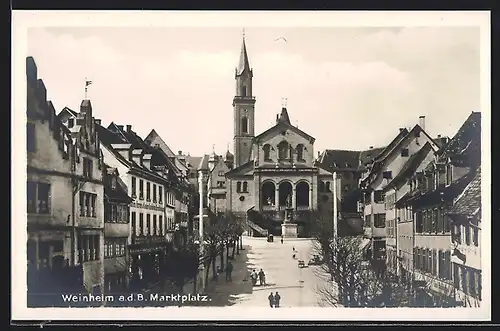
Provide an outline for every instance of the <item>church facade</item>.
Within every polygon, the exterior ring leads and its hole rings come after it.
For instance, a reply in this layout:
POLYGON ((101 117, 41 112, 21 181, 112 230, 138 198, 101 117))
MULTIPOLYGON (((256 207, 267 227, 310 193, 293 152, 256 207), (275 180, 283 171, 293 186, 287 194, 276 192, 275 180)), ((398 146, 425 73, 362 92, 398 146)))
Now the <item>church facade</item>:
POLYGON ((210 208, 213 212, 229 211, 238 217, 245 218, 251 229, 253 224, 258 223, 254 228, 262 228, 276 235, 280 235, 285 209, 292 210, 293 222, 298 224, 299 236, 306 235, 310 226, 312 212, 317 211, 323 212, 327 215, 332 215, 333 207, 333 173, 316 165, 314 150, 315 138, 292 125, 286 107, 282 108, 280 114, 276 115, 276 125, 259 134, 255 134, 255 124, 256 98, 252 92, 253 73, 249 63, 245 40, 243 40, 239 63, 235 71, 236 88, 233 103, 234 129, 234 156, 228 151, 225 157, 219 156, 214 152, 201 162, 200 167, 207 167, 210 173, 208 189, 210 208), (248 219, 251 213, 255 216, 248 219))

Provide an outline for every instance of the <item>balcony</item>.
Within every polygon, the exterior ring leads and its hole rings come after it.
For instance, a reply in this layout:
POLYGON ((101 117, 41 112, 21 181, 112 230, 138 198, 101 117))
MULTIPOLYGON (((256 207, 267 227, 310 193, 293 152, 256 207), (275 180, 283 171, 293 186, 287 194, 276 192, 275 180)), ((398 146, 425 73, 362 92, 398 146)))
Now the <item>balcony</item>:
POLYGON ((130 232, 130 225, 127 223, 105 223, 104 226, 104 231, 105 237, 128 237, 130 232))

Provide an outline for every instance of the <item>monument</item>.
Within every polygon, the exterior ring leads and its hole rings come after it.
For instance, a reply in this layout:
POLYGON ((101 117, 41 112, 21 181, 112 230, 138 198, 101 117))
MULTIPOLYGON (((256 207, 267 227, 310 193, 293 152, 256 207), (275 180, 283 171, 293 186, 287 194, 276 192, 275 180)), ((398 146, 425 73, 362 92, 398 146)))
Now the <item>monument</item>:
POLYGON ((281 232, 283 237, 286 238, 298 238, 297 225, 298 224, 292 223, 293 217, 293 209, 291 206, 291 195, 287 196, 286 205, 284 220, 281 226, 282 227, 282 231, 281 232))

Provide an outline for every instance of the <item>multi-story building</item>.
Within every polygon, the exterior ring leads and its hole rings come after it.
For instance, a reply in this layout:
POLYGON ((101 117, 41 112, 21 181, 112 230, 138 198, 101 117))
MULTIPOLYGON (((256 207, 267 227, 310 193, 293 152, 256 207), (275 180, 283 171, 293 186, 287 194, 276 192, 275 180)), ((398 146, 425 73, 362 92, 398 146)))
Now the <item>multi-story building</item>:
POLYGON ((61 122, 69 129, 74 146, 75 162, 74 172, 75 190, 73 221, 77 229, 74 234, 77 245, 76 263, 82 264, 83 268, 85 286, 90 290, 98 286, 100 291, 104 291, 104 253, 103 249, 104 241, 104 209, 103 158, 100 146, 100 142, 97 132, 90 99, 82 100, 79 113, 65 107, 58 115, 61 122), (69 114, 76 115, 71 119, 69 114))
POLYGON ((451 219, 448 213, 453 210, 453 206, 459 196, 474 178, 481 161, 480 136, 481 132, 480 119, 480 113, 473 112, 451 140, 436 152, 434 160, 427 165, 421 172, 417 172, 410 179, 410 193, 406 201, 401 203, 401 208, 410 208, 414 218, 413 259, 412 277, 415 287, 417 304, 425 306, 434 305, 444 306, 456 304, 457 294, 452 281, 454 277, 451 263, 452 255, 459 253, 450 249, 451 235, 451 219))
POLYGON ((158 280, 165 269, 169 245, 165 220, 165 187, 169 185, 170 176, 162 161, 158 166, 158 153, 143 142, 136 134, 128 124, 125 130, 122 125, 111 123, 107 129, 98 124, 98 129, 105 161, 110 166, 118 170, 119 177, 127 187, 127 193, 135 201, 130 204, 130 235, 128 242, 131 275, 130 286, 134 288, 143 288, 158 280))
POLYGON ((456 200, 452 208, 447 212, 452 222, 452 251, 451 258, 453 274, 453 280, 457 295, 457 299, 463 306, 474 307, 480 306, 482 297, 481 246, 481 168, 476 171, 474 178, 456 200))
POLYGON ((434 160, 434 153, 438 150, 429 143, 425 143, 423 147, 414 154, 408 158, 406 162, 399 172, 388 184, 383 190, 385 197, 386 221, 386 243, 387 251, 386 264, 388 271, 395 275, 402 276, 403 280, 408 281, 407 274, 402 271, 408 272, 411 270, 413 258, 413 226, 410 208, 399 208, 400 203, 409 195, 411 187, 409 180, 415 173, 422 171, 428 164, 434 160))
MULTIPOLYGON (((71 291, 84 291, 82 265, 77 263, 75 233, 78 226, 75 222, 73 205, 78 187, 76 183, 74 147, 69 129, 63 125, 57 117, 51 102, 46 99, 47 92, 43 82, 37 75, 37 67, 33 58, 29 56, 26 60, 27 92, 27 228, 28 235, 27 246, 28 273, 27 277, 28 293, 57 293, 71 291)), ((50 300, 37 301, 38 296, 28 296, 28 305, 50 305, 50 300)))
POLYGON ((105 165, 104 190, 104 217, 105 225, 104 234, 105 238, 104 245, 104 254, 105 292, 115 293, 123 291, 128 287, 129 256, 128 247, 128 239, 130 236, 130 221, 129 204, 133 202, 127 192, 127 187, 120 178, 119 174, 117 169, 105 165))
POLYGON ((232 154, 228 151, 223 159, 222 155, 217 155, 214 150, 208 157, 208 167, 209 173, 207 177, 207 187, 208 207, 217 215, 225 213, 227 209, 226 194, 226 179, 225 174, 231 170, 233 165, 232 160, 232 154))
MULTIPOLYGON (((375 158, 371 167, 367 174, 360 182, 361 186, 364 191, 364 213, 365 223, 369 223, 369 226, 365 227, 365 235, 372 240, 371 247, 372 257, 374 261, 385 267, 385 263, 387 254, 386 239, 386 224, 387 216, 386 203, 384 193, 384 189, 401 170, 409 158, 416 153, 428 142, 436 150, 437 146, 433 140, 425 131, 425 116, 420 116, 420 124, 415 125, 409 132, 406 128, 400 128, 399 133, 393 141, 375 158)), ((395 218, 393 210, 388 213, 392 223, 395 218)), ((389 204, 393 205, 390 199, 389 204)))

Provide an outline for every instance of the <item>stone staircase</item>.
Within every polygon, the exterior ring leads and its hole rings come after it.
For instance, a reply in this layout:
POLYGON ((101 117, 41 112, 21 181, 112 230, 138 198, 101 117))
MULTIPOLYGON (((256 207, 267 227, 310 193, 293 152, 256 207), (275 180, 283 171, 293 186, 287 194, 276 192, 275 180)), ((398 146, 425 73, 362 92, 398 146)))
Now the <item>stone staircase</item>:
POLYGON ((265 237, 266 237, 269 235, 269 231, 264 229, 250 220, 248 219, 247 218, 247 223, 250 228, 254 231, 265 237))

